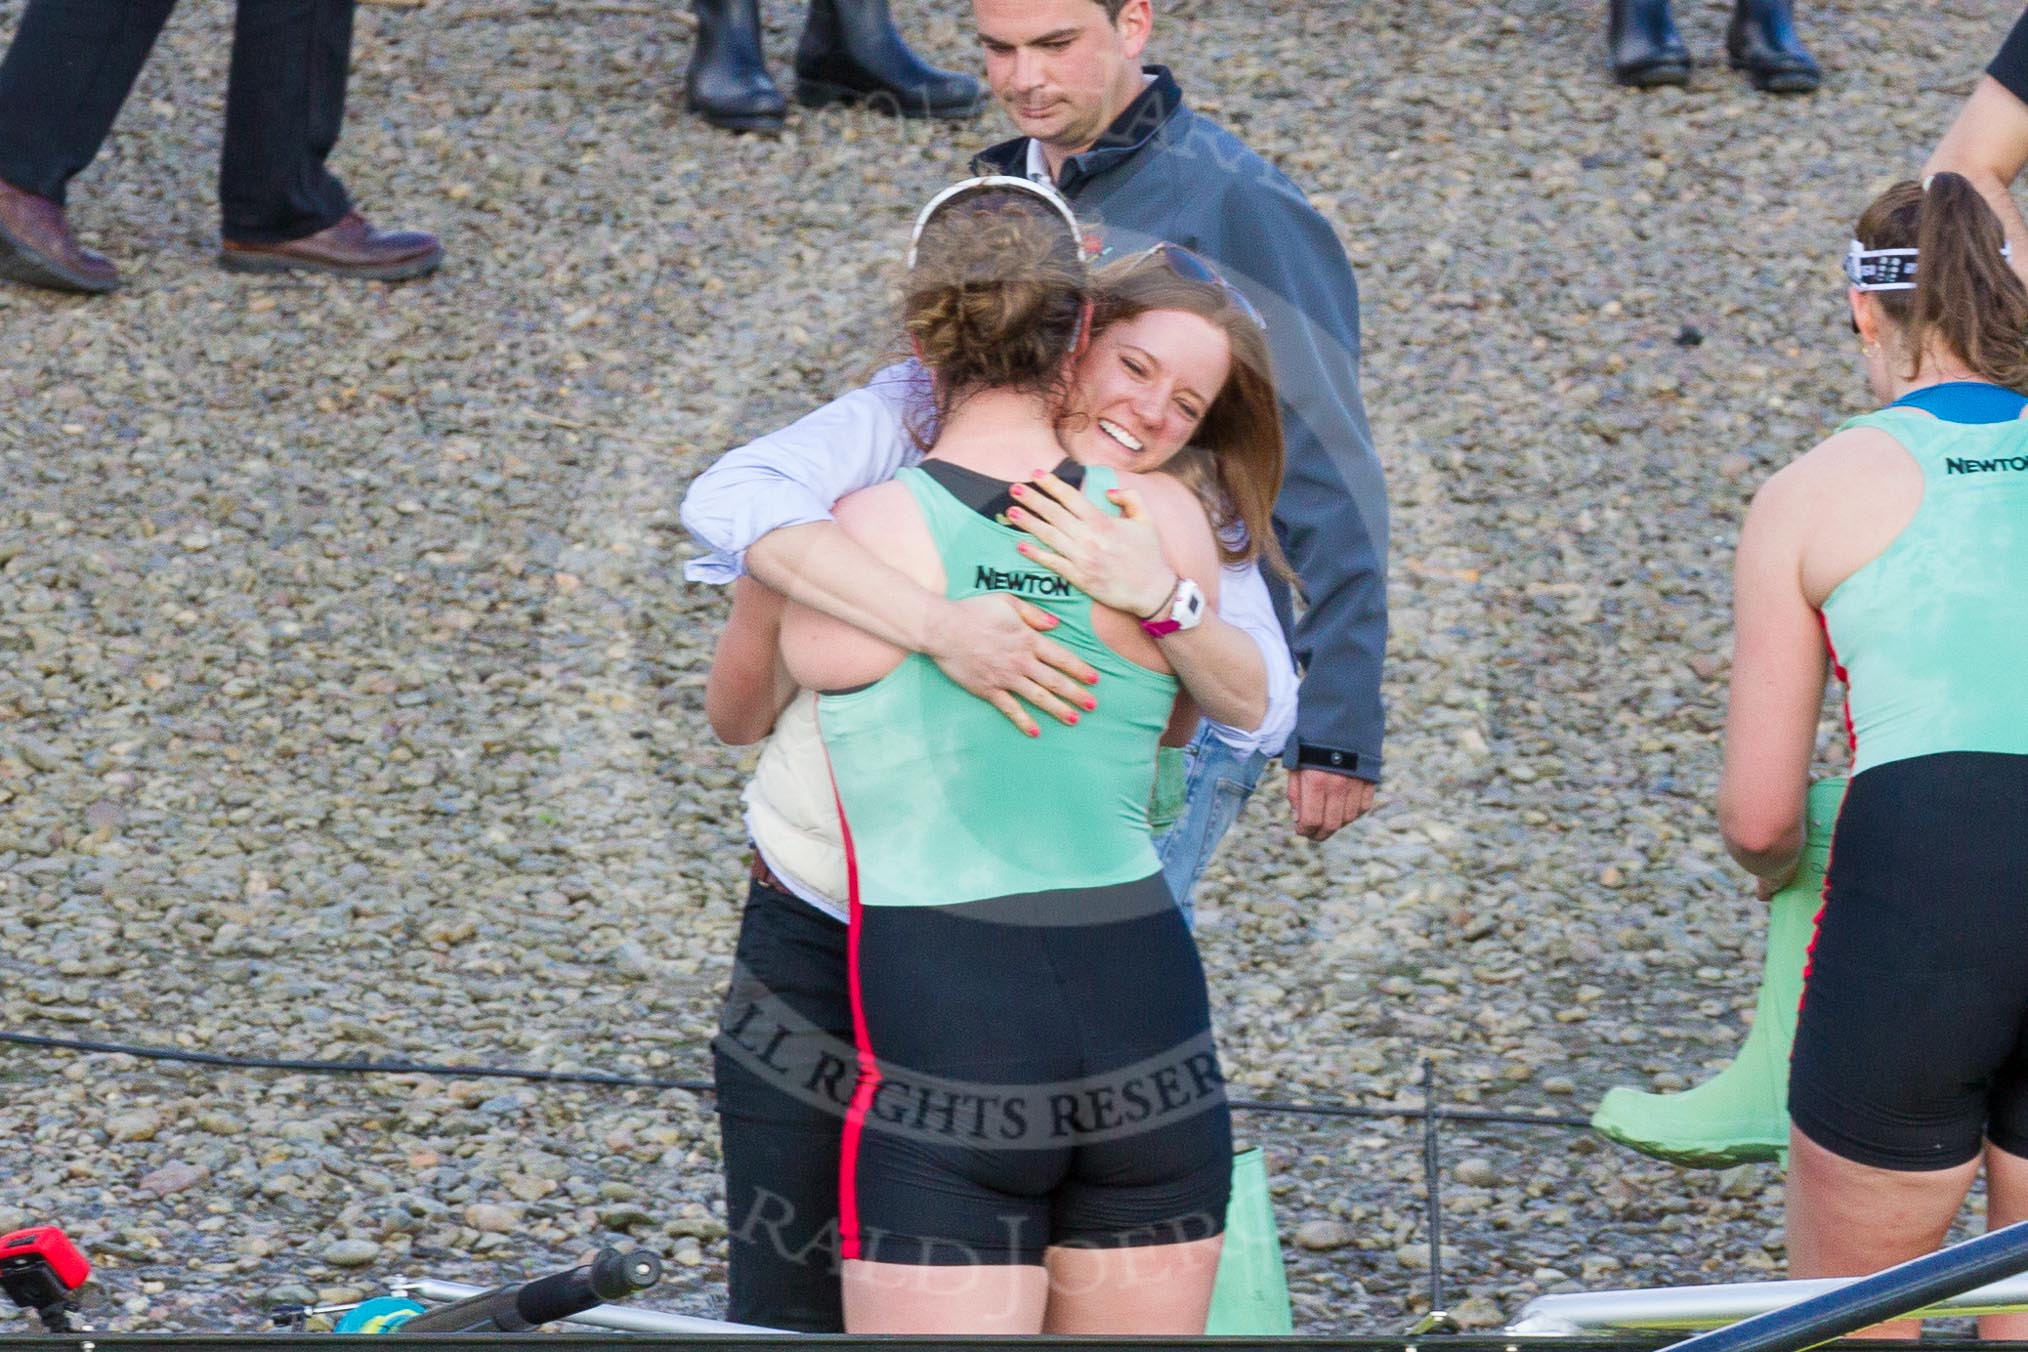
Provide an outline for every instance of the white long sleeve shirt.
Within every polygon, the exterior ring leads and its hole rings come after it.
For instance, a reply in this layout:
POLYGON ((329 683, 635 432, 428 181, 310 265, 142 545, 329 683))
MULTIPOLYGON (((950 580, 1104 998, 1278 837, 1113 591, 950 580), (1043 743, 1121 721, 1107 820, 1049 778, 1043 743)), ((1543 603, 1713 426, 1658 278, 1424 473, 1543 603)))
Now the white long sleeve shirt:
MULTIPOLYGON (((869 382, 786 427, 726 453, 691 484, 681 508, 682 523, 709 552, 686 563, 686 578, 723 586, 742 574, 746 549, 773 530, 832 519, 831 507, 847 494, 887 480, 922 458, 910 430, 910 409, 923 407, 927 376, 918 364, 906 362, 883 369, 869 382)), ((1251 730, 1210 722, 1215 735, 1239 754, 1279 753, 1294 729, 1298 680, 1289 646, 1257 564, 1223 569, 1218 610, 1227 623, 1246 632, 1261 650, 1267 672, 1268 694, 1265 721, 1251 730)))

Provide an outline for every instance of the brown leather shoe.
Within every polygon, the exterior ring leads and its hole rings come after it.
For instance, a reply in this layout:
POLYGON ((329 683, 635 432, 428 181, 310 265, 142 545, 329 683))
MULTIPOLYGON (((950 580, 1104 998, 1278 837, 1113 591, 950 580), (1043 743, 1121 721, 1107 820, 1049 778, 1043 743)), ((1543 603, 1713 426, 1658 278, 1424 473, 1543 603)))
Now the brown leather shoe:
POLYGON ((0 276, 39 287, 89 293, 105 293, 119 288, 119 272, 107 258, 79 244, 70 231, 62 207, 48 199, 0 181, 0 276))
POLYGON ((228 270, 250 273, 267 273, 307 270, 366 280, 392 281, 416 277, 432 271, 442 262, 443 248, 436 236, 422 231, 377 231, 358 211, 351 211, 330 227, 306 237, 274 244, 253 244, 224 240, 217 260, 228 270))

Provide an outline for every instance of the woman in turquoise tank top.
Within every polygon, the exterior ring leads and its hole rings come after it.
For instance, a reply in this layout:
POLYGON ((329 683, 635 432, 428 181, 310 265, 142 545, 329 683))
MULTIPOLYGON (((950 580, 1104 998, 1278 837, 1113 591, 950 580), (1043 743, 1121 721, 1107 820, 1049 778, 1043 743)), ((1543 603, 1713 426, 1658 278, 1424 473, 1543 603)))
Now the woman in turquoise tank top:
MULTIPOLYGON (((854 1061, 843 839, 810 696, 781 709, 794 684, 780 665, 781 596, 742 578, 706 687, 706 708, 719 735, 743 744, 775 732, 746 800, 755 854, 730 987, 713 1055, 731 1241, 726 1262, 730 1317, 740 1322, 812 1332, 844 1330, 836 1248, 840 1138, 851 1086, 826 1082, 822 1071, 854 1061), (811 880, 837 879, 814 892, 811 880)), ((1090 337, 1076 364, 1064 447, 1079 464, 1176 473, 1238 530, 1222 534, 1221 604, 1233 605, 1232 586, 1263 588, 1252 542, 1262 540, 1272 569, 1271 497, 1257 491, 1278 481, 1279 441, 1257 435, 1275 398, 1259 326, 1216 281, 1177 270, 1167 256, 1148 253, 1098 269, 1090 337)), ((1079 522, 1064 507, 1037 505, 1038 532, 1064 554, 1037 545, 1028 560, 1063 570, 1079 590, 1133 609, 1146 588, 1167 596, 1175 581, 1147 518, 1112 517, 1078 495, 1079 522)), ((1253 725, 1262 715, 1265 651, 1245 663, 1221 660, 1219 645, 1249 634, 1211 614, 1200 629, 1163 641, 1166 652, 1195 643, 1198 663, 1178 676, 1209 715, 1253 725)), ((1040 485, 1049 493, 1078 494, 1053 476, 1040 485)), ((1010 591, 963 604, 1007 606, 1010 591)), ((1103 681, 1085 692, 1104 704, 1111 696, 1103 681)))
MULTIPOLYGON (((1769 895, 1792 877, 1802 848, 1805 793, 1828 671, 1844 682, 1853 774, 1836 827, 1792 1058, 1787 1233, 1792 1277, 1865 1274, 1938 1248, 1983 1162, 1991 1228, 2028 1219, 2028 420, 2028 293, 2008 265, 2000 222, 1965 178, 1939 173, 1926 188, 1909 181, 1887 191, 1862 215, 1846 260, 1852 313, 1879 411, 1856 418, 1762 486, 1743 526, 1737 557, 1735 651, 1719 813, 1728 848, 1769 895)), ((2028 1337, 2028 1316, 1987 1318, 1986 1336, 2028 1337)), ((1918 1324, 1909 1320, 1871 1333, 1914 1338, 1918 1324)))
MULTIPOLYGON (((840 804, 851 876, 851 976, 860 1065, 841 1156, 840 1221, 847 1329, 882 1333, 1201 1333, 1217 1261, 1230 1169, 1230 1133, 1201 968, 1152 848, 1146 812, 1157 743, 1166 728, 1195 722, 1156 640, 1216 594, 1221 557, 1202 502, 1183 483, 1066 462, 1063 381, 1085 337, 1092 288, 1079 241, 1035 194, 1001 189, 944 207, 922 230, 904 301, 904 328, 938 384, 937 441, 922 466, 840 502, 836 519, 905 575, 952 598, 1012 592, 1056 618, 1051 634, 1101 674, 1101 700, 1087 701, 1078 725, 1024 737, 929 663, 792 603, 783 619, 782 653, 797 683, 821 691, 817 713, 840 804), (1095 512, 1116 514, 1121 496, 1156 533, 1170 569, 1145 617, 1100 606, 1034 557, 1035 540, 1012 523, 1052 470, 1095 512)), ((1270 404, 1245 437, 1270 449, 1279 441, 1270 404)))

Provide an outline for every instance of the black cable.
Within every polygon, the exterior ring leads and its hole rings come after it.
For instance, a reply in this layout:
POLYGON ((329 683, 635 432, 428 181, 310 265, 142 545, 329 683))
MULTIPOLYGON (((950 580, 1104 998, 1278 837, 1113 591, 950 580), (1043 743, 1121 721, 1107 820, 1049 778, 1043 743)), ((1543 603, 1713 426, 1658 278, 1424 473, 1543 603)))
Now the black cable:
POLYGON ((700 1080, 665 1080, 597 1072, 569 1072, 482 1066, 463 1066, 400 1061, 339 1061, 227 1056, 220 1054, 73 1039, 60 1039, 0 1030, 0 1042, 64 1050, 125 1054, 145 1059, 184 1062, 230 1068, 289 1070, 323 1074, 356 1073, 421 1074, 434 1076, 496 1078, 711 1092, 714 1084, 700 1080))
MULTIPOLYGON (((714 1092, 714 1083, 704 1080, 669 1080, 592 1071, 572 1072, 471 1065, 449 1065, 403 1061, 341 1061, 241 1056, 79 1039, 65 1039, 0 1030, 0 1043, 59 1050, 129 1055, 142 1059, 181 1062, 235 1069, 274 1069, 319 1074, 416 1074, 445 1077, 520 1079, 526 1081, 682 1090, 695 1093, 714 1092)), ((1333 1104, 1307 1104, 1265 1100, 1229 1099, 1228 1106, 1236 1111, 1379 1120, 1421 1120, 1431 1115, 1427 1109, 1333 1104)), ((1446 1107, 1436 1112, 1445 1121, 1468 1121, 1590 1129, 1586 1118, 1446 1107)))
MULTIPOLYGON (((1421 1120, 1431 1115, 1427 1109, 1327 1104, 1296 1104, 1273 1101, 1235 1099, 1227 1101, 1234 1110, 1382 1120, 1421 1120)), ((1584 1117, 1448 1107, 1441 1107, 1435 1114, 1443 1120, 1590 1129, 1590 1120, 1584 1117)))

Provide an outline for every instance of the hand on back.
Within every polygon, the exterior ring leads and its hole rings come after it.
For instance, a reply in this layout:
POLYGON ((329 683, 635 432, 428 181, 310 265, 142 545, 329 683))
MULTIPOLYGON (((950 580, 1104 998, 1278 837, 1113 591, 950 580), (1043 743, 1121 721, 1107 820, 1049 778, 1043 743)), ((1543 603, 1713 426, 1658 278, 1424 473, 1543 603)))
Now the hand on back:
POLYGON ((1137 489, 1115 489, 1110 495, 1123 513, 1116 517, 1106 513, 1081 492, 1053 474, 1043 474, 1030 486, 1016 484, 1011 491, 1021 504, 1010 511, 1009 520, 1034 535, 1038 543, 1019 546, 1024 556, 1059 574, 1098 603, 1140 618, 1150 616, 1168 600, 1177 583, 1177 570, 1169 564, 1155 520, 1137 489))
POLYGON ((1067 648, 1043 635, 1060 623, 1052 614, 1004 593, 974 597, 952 603, 932 629, 926 653, 957 685, 994 706, 1028 737, 1040 735, 1029 706, 1065 724, 1076 724, 1080 712, 1097 708, 1091 688, 1099 675, 1067 648))

